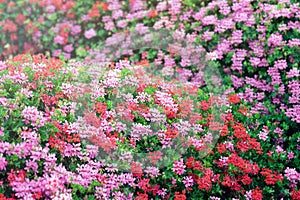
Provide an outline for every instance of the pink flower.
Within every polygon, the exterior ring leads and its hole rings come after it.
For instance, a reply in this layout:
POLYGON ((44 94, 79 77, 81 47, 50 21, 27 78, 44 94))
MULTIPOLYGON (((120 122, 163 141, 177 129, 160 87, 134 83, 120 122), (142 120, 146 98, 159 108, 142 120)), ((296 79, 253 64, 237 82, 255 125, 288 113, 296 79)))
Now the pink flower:
POLYGON ((3 133, 4 129, 3 127, 0 127, 0 136, 4 136, 4 131, 3 133))
POLYGON ((258 138, 264 141, 266 141, 268 137, 268 133, 269 131, 267 126, 264 126, 263 130, 261 131, 260 132, 258 136, 260 137, 258 138))
POLYGON ((81 29, 80 25, 74 25, 76 26, 72 26, 71 29, 71 35, 75 36, 76 35, 80 33, 81 31, 81 29))
POLYGON ((184 177, 182 182, 185 184, 185 187, 189 187, 193 186, 194 182, 192 177, 191 176, 188 176, 184 177))
POLYGON ((54 39, 54 43, 63 45, 64 43, 64 38, 59 35, 57 35, 54 39))
POLYGON ((298 77, 300 76, 300 70, 299 70, 296 68, 291 68, 293 69, 289 69, 291 70, 285 74, 287 74, 287 78, 298 77))
POLYGON ((288 159, 290 160, 294 158, 294 152, 288 152, 288 159))
POLYGON ((73 50, 73 45, 71 44, 64 46, 64 51, 68 53, 71 53, 73 50))
POLYGON ((6 170, 6 166, 8 162, 7 162, 5 158, 0 155, 0 170, 6 170))
POLYGON ((173 167, 172 170, 173 172, 179 175, 182 175, 185 171, 186 166, 184 165, 182 157, 179 161, 174 161, 173 167))
POLYGON ((146 173, 152 178, 157 177, 159 174, 159 169, 156 167, 149 167, 149 166, 145 169, 145 173, 146 173))
POLYGON ((87 31, 85 31, 84 35, 87 39, 91 39, 92 37, 96 36, 96 32, 93 28, 87 31))

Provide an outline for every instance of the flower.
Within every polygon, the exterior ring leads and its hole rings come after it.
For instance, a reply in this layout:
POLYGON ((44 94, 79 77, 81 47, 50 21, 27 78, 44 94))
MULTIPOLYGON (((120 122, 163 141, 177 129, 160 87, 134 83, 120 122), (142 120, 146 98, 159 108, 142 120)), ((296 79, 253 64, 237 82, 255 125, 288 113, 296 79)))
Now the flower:
POLYGON ((80 25, 76 25, 71 27, 71 33, 70 31, 71 35, 75 36, 78 35, 81 31, 81 26, 80 25))
POLYGON ((257 187, 256 189, 252 190, 251 196, 253 200, 262 200, 263 199, 262 190, 261 190, 257 187))
POLYGON ((175 192, 174 200, 186 200, 186 195, 184 194, 180 194, 179 192, 175 192))
POLYGON ((182 175, 185 171, 186 166, 184 165, 182 157, 179 161, 174 161, 172 171, 177 174, 180 175, 182 175))
POLYGON ((183 182, 186 188, 193 186, 194 182, 192 176, 186 176, 184 177, 182 182, 183 182))
POLYGON ((92 28, 93 29, 90 29, 86 31, 85 31, 84 35, 87 39, 91 39, 91 38, 96 36, 97 35, 96 31, 92 28))
POLYGON ((1 153, 0 156, 0 170, 6 170, 6 166, 8 162, 7 161, 4 157, 2 157, 1 153))
POLYGON ((4 136, 4 127, 0 127, 0 136, 4 136))

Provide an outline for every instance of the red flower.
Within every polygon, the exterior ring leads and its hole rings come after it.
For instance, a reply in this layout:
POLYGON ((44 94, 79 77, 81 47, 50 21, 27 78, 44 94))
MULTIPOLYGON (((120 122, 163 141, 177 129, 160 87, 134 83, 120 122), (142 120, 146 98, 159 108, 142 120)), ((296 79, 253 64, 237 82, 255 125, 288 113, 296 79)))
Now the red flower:
POLYGON ((195 159, 192 157, 188 158, 187 158, 185 162, 185 163, 187 167, 188 168, 192 169, 193 168, 195 159))
POLYGON ((88 138, 88 140, 92 142, 92 143, 100 148, 101 148, 106 152, 111 152, 114 147, 116 146, 115 139, 113 138, 106 138, 94 135, 88 138))
POLYGON ((292 189, 291 194, 292 200, 300 200, 300 190, 296 191, 295 189, 292 189))
POLYGON ((259 188, 254 189, 256 190, 252 190, 252 199, 255 200, 262 200, 263 199, 262 190, 259 190, 259 188))
POLYGON ((155 10, 151 10, 148 15, 149 18, 153 18, 157 16, 158 14, 157 10, 153 9, 155 10))
POLYGON ((234 136, 239 139, 247 140, 249 137, 249 136, 246 131, 246 128, 241 124, 238 123, 233 126, 234 132, 234 136))
POLYGON ((54 5, 59 11, 61 9, 63 4, 63 0, 56 0, 52 2, 53 7, 54 5))
POLYGON ((133 176, 138 177, 142 177, 143 175, 142 168, 138 163, 132 162, 131 165, 131 169, 133 176))
POLYGON ((228 127, 227 125, 224 125, 222 130, 221 133, 222 138, 223 137, 227 136, 229 132, 228 127))
POLYGON ((149 152, 149 156, 148 157, 151 163, 155 164, 156 162, 162 158, 162 153, 158 151, 154 151, 156 152, 149 152))
POLYGON ((204 100, 202 101, 201 102, 201 109, 205 111, 207 111, 210 107, 210 105, 206 102, 208 101, 204 100))
POLYGON ((103 11, 107 11, 109 6, 109 3, 105 2, 101 2, 101 8, 103 11))
POLYGON ((10 184, 10 185, 15 182, 23 183, 25 181, 26 173, 24 170, 20 170, 16 169, 15 171, 15 169, 11 169, 11 170, 8 174, 7 172, 8 177, 9 178, 7 178, 10 184))
POLYGON ((17 27, 17 26, 14 22, 10 20, 6 20, 3 26, 3 31, 7 31, 11 33, 16 32, 18 28, 17 27))
POLYGON ((212 179, 214 176, 214 175, 211 169, 209 168, 208 168, 204 170, 204 174, 203 177, 198 177, 196 181, 197 185, 198 183, 198 188, 201 190, 206 189, 204 190, 209 191, 211 189, 212 185, 212 179))
POLYGON ((230 103, 235 104, 240 103, 241 100, 240 99, 238 95, 234 94, 232 95, 228 95, 228 98, 230 103))
POLYGON ((15 20, 18 24, 22 24, 26 21, 26 17, 21 13, 19 13, 16 18, 15 20))
POLYGON ((237 148, 243 152, 246 152, 250 149, 248 144, 246 143, 248 142, 238 141, 236 145, 237 148))
POLYGON ((241 181, 244 185, 248 185, 251 184, 252 180, 247 173, 246 175, 245 175, 241 177, 241 181))
POLYGON ((150 192, 154 194, 155 196, 157 194, 160 187, 160 185, 154 185, 156 186, 151 186, 148 190, 148 192, 150 192))
POLYGON ((222 130, 223 126, 221 123, 217 122, 209 122, 209 130, 218 131, 222 130))
POLYGON ((225 177, 223 179, 222 184, 221 182, 222 185, 227 187, 231 187, 232 183, 231 185, 231 180, 229 176, 230 175, 225 175, 225 177))
POLYGON ((138 196, 135 197, 134 200, 148 200, 148 195, 145 193, 139 193, 138 191, 138 196))
POLYGON ((261 172, 259 173, 262 174, 264 177, 265 175, 265 180, 266 184, 270 185, 274 185, 277 181, 281 181, 283 180, 283 176, 277 172, 273 172, 273 171, 267 168, 263 168, 261 172))
POLYGON ((86 122, 87 123, 92 125, 96 127, 97 128, 99 128, 101 123, 101 120, 97 117, 95 113, 89 112, 90 113, 85 113, 84 119, 86 122))
POLYGON ((18 37, 16 33, 11 33, 10 35, 10 39, 11 41, 15 41, 18 40, 18 37))
POLYGON ((107 108, 106 103, 98 102, 97 104, 96 102, 95 108, 96 112, 103 115, 104 114, 106 113, 107 108))
POLYGON ((150 187, 149 181, 151 180, 149 179, 141 179, 138 184, 138 185, 142 190, 146 192, 147 190, 148 192, 148 188, 150 187))
POLYGON ((177 129, 168 127, 167 131, 165 133, 166 137, 169 138, 176 138, 178 136, 179 132, 177 129))
POLYGON ((96 17, 100 17, 100 14, 98 9, 101 5, 101 3, 100 2, 96 2, 93 6, 92 8, 88 13, 88 14, 91 18, 96 17))
POLYGON ((192 124, 198 123, 196 122, 199 121, 203 120, 203 118, 201 114, 197 113, 193 113, 190 117, 190 121, 188 121, 192 124))
POLYGON ((227 149, 226 148, 226 144, 219 143, 216 148, 217 148, 217 149, 220 154, 225 153, 226 153, 227 149))
POLYGON ((248 109, 246 107, 240 106, 239 110, 237 111, 240 113, 244 115, 246 115, 248 113, 248 109))
POLYGON ((75 17, 75 13, 71 12, 68 12, 66 15, 67 18, 69 19, 73 19, 75 17))
POLYGON ((180 194, 179 192, 175 192, 174 200, 186 200, 186 198, 185 194, 180 194))
POLYGON ((176 118, 177 115, 176 112, 175 112, 172 110, 168 108, 164 108, 166 109, 164 110, 166 115, 168 119, 171 119, 176 118))
POLYGON ((36 199, 40 199, 42 197, 42 193, 40 192, 32 194, 32 198, 36 199))

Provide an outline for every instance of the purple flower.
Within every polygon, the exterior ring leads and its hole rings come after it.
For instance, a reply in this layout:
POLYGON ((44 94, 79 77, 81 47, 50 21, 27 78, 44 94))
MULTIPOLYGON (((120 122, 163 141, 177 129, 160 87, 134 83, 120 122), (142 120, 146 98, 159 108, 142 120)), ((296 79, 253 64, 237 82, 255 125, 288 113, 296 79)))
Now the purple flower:
POLYGON ((85 31, 84 35, 87 39, 91 39, 92 37, 96 36, 96 32, 93 28, 87 31, 85 31))

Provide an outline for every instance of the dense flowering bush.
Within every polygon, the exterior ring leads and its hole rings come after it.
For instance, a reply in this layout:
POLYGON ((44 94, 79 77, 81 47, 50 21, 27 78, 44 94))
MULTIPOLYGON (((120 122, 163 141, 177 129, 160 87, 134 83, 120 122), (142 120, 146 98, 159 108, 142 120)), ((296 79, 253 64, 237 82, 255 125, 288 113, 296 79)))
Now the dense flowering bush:
MULTIPOLYGON (((1 182, 0 191, 1 199, 158 199, 268 199, 275 197, 298 199, 299 173, 297 162, 299 151, 292 149, 287 158, 281 151, 269 152, 263 141, 269 140, 267 127, 256 137, 251 134, 255 127, 250 129, 243 124, 247 119, 251 120, 253 117, 235 93, 229 93, 226 99, 209 95, 188 82, 177 82, 148 74, 143 66, 132 65, 127 61, 121 61, 110 65, 94 68, 83 63, 73 62, 65 63, 57 59, 50 59, 40 55, 30 57, 22 55, 1 63, 0 85, 1 91, 0 107, 1 119, 0 164, 1 182), (223 103, 223 110, 218 117, 213 111, 223 103), (212 144, 216 136, 220 138, 212 144), (119 158, 109 159, 111 155, 119 158)), ((282 134, 284 130, 277 128, 277 133, 282 134)))

